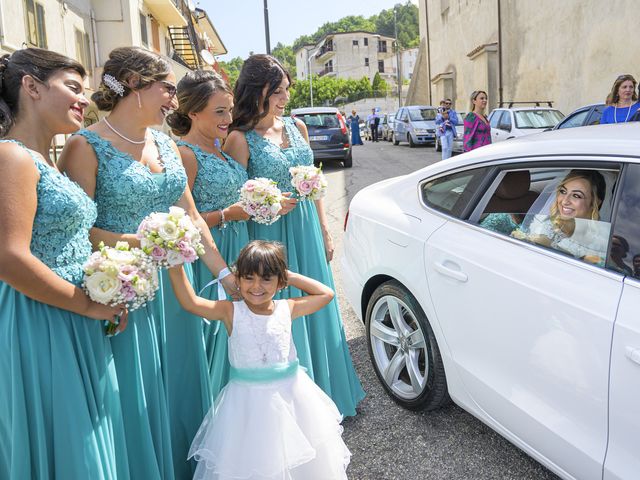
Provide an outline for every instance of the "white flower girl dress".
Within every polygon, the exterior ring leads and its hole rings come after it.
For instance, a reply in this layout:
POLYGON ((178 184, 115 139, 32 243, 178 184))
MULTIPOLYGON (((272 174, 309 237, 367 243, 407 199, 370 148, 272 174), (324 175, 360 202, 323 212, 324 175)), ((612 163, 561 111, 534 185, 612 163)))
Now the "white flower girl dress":
POLYGON ((234 302, 233 330, 228 340, 229 361, 231 365, 230 380, 203 421, 188 454, 199 462, 194 479, 308 480, 325 479, 330 480, 347 479, 345 471, 350 459, 350 453, 342 439, 341 415, 333 402, 310 378, 298 364, 297 353, 291 338, 291 317, 287 300, 276 300, 274 314, 260 315, 252 313, 244 302, 234 302))

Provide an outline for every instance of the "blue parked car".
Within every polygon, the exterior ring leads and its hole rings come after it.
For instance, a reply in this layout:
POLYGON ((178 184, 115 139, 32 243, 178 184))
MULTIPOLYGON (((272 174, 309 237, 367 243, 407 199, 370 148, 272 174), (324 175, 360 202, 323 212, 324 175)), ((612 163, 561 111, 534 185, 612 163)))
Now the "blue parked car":
POLYGON ((432 144, 436 141, 435 130, 435 120, 437 113, 437 109, 430 106, 407 106, 399 109, 396 115, 394 125, 394 129, 392 137, 394 145, 398 145, 402 141, 408 142, 410 147, 414 147, 420 144, 432 144))

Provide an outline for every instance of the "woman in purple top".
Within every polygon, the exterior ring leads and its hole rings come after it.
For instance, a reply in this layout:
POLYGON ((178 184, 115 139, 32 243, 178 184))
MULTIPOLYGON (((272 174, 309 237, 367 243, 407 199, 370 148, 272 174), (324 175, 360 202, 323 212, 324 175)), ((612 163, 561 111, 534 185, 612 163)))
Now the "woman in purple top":
POLYGON ((487 94, 483 91, 479 90, 472 93, 471 98, 470 113, 464 118, 464 127, 463 146, 465 152, 472 150, 491 143, 491 130, 489 122, 484 112, 487 104, 487 94))

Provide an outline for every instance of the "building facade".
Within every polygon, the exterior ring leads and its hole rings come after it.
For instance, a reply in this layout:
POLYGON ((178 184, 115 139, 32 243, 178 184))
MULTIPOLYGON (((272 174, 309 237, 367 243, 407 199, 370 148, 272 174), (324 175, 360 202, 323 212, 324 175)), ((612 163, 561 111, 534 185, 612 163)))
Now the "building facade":
POLYGON ((396 85, 397 69, 397 63, 393 48, 394 42, 393 38, 369 32, 358 31, 351 32, 327 34, 318 43, 304 46, 295 52, 297 77, 300 80, 308 79, 310 72, 319 76, 330 75, 338 78, 359 79, 366 76, 371 82, 376 73, 380 73, 381 77, 390 85, 396 85))
POLYGON ((451 97, 459 110, 468 110, 469 96, 474 90, 481 89, 488 92, 490 110, 503 102, 553 101, 554 106, 566 114, 585 104, 603 102, 617 76, 625 72, 640 77, 640 69, 634 61, 640 54, 640 46, 624 33, 634 31, 640 20, 640 11, 635 0, 619 0, 605 4, 596 0, 541 0, 534 2, 511 0, 419 0, 420 47, 407 101, 416 104, 437 104, 442 97, 451 97))

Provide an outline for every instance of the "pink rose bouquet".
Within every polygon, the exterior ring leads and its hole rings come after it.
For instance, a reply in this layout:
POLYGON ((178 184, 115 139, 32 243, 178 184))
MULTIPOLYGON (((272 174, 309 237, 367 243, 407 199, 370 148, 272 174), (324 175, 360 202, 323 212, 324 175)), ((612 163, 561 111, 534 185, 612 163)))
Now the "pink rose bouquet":
POLYGON ((262 178, 257 178, 246 181, 240 190, 240 200, 243 210, 252 217, 253 221, 263 224, 271 224, 280 218, 281 203, 283 196, 276 183, 270 179, 262 178))
POLYGON ((186 263, 192 263, 200 256, 204 254, 204 247, 201 242, 201 232, 182 208, 173 206, 168 213, 160 212, 153 213, 146 217, 140 224, 137 231, 137 237, 140 241, 142 250, 154 260, 159 267, 172 267, 186 263))
POLYGON ((301 200, 317 200, 325 196, 328 184, 326 179, 320 168, 311 165, 309 166, 296 166, 289 169, 292 178, 291 183, 296 190, 301 200))
MULTIPOLYGON (((92 300, 98 303, 113 306, 125 303, 130 311, 135 310, 154 298, 159 285, 157 269, 151 258, 138 248, 130 248, 128 242, 117 242, 115 247, 107 247, 101 241, 98 251, 93 252, 83 267, 84 273, 83 288, 92 300)), ((107 333, 111 335, 116 332, 117 324, 107 323, 107 333)))

